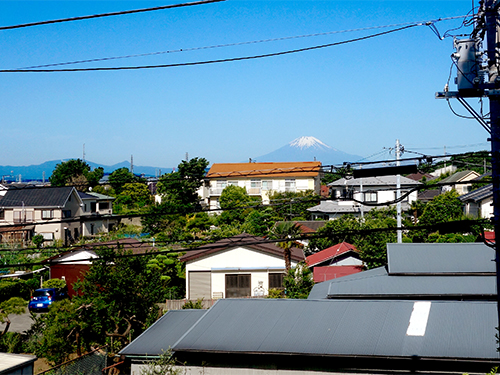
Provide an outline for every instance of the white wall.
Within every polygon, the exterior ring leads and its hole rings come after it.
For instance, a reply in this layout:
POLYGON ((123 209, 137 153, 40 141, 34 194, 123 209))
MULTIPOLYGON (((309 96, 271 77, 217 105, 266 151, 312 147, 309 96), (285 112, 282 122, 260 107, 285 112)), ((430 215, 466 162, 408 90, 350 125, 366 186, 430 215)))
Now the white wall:
MULTIPOLYGON (((266 292, 269 288, 268 282, 269 278, 268 273, 285 272, 285 264, 283 256, 279 255, 273 255, 242 247, 238 247, 214 254, 192 261, 187 262, 186 267, 186 290, 189 294, 189 272, 194 271, 211 271, 211 294, 220 293, 225 297, 225 274, 251 274, 251 284, 252 296, 254 295, 254 291, 258 286, 260 280, 266 292)), ((292 267, 296 266, 297 262, 292 261, 292 267)), ((187 298, 191 298, 188 294, 187 298)))

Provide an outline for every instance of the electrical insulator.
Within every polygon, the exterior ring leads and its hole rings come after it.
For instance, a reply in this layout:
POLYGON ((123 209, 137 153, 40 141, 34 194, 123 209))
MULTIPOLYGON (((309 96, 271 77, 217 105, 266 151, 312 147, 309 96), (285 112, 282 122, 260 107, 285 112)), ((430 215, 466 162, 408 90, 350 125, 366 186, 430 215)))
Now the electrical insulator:
POLYGON ((482 78, 479 74, 480 66, 480 54, 478 50, 478 42, 473 39, 465 39, 461 40, 455 39, 453 44, 457 51, 451 56, 456 60, 457 72, 456 83, 459 92, 462 94, 473 91, 474 92, 477 90, 482 78))

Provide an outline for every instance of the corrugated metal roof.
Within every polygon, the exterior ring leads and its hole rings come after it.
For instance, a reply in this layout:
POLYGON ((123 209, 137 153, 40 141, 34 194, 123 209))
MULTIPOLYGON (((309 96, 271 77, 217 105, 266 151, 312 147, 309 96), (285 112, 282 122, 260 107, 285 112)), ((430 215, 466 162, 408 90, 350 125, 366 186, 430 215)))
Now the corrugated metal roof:
POLYGON ((307 177, 317 177, 321 169, 321 162, 266 162, 262 163, 214 163, 205 177, 214 179, 221 178, 235 178, 239 177, 248 178, 264 178, 307 177))
POLYGON ((32 364, 36 361, 37 357, 32 355, 28 355, 8 353, 0 353, 0 373, 10 374, 14 374, 14 369, 18 370, 15 374, 20 374, 22 373, 20 368, 32 364))
MULTIPOLYGON (((373 269, 350 275, 342 277, 342 282, 345 282, 355 280, 362 280, 366 279, 368 283, 374 278, 381 275, 387 275, 386 267, 379 267, 373 269)), ((330 283, 334 280, 329 280, 314 285, 307 299, 324 299, 328 298, 330 283)))
POLYGON ((63 207, 75 188, 71 187, 52 187, 40 188, 32 187, 34 188, 14 189, 8 189, 5 195, 0 198, 0 207, 63 207))
POLYGON ((170 310, 131 343, 119 352, 119 354, 131 356, 156 356, 172 347, 208 310, 170 310))
POLYGON ((327 300, 224 299, 219 301, 172 347, 175 352, 190 351, 267 354, 305 354, 331 356, 419 357, 424 358, 469 359, 475 358, 499 359, 495 335, 498 324, 496 302, 431 302, 428 319, 417 321, 419 330, 424 332, 423 337, 407 334, 413 309, 416 305, 414 301, 327 300))
POLYGON ((496 276, 490 276, 391 276, 386 274, 368 278, 362 278, 355 280, 344 281, 343 278, 332 280, 329 285, 328 292, 328 298, 386 298, 399 299, 403 298, 426 299, 476 299, 488 299, 492 300, 496 299, 496 276))
POLYGON ((403 244, 387 244, 388 270, 389 274, 441 274, 468 273, 472 274, 491 273, 495 273, 495 253, 493 249, 481 243, 463 243, 453 244, 445 243, 435 244, 413 243, 405 243, 403 244))

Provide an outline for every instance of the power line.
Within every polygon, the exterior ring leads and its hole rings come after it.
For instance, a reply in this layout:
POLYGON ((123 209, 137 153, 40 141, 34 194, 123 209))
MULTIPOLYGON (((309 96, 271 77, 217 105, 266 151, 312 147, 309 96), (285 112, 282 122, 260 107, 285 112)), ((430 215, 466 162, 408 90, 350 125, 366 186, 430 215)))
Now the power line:
POLYGON ((0 31, 44 25, 51 24, 91 19, 122 15, 155 11, 174 8, 190 6, 213 3, 220 2, 226 0, 200 0, 200 1, 162 6, 123 11, 104 13, 86 16, 82 16, 60 19, 28 23, 9 26, 4 26, 0 27, 0 31))
POLYGON ((71 72, 96 71, 108 71, 129 70, 152 69, 178 67, 203 65, 230 62, 250 60, 271 57, 282 56, 296 53, 309 51, 346 44, 381 36, 418 26, 422 26, 422 24, 414 24, 366 36, 360 37, 338 42, 290 50, 264 54, 248 56, 211 60, 179 63, 152 65, 131 66, 111 67, 77 68, 51 69, 6 69, 0 70, 0 73, 28 73, 71 72))
MULTIPOLYGON (((273 244, 280 242, 297 241, 307 239, 316 239, 347 235, 368 235, 374 233, 380 233, 397 231, 399 229, 408 231, 429 229, 430 230, 445 230, 465 226, 470 228, 473 225, 485 224, 491 222, 486 219, 478 219, 474 220, 459 220, 444 222, 428 225, 424 225, 408 227, 387 227, 346 230, 323 234, 305 234, 296 237, 283 239, 276 239, 262 238, 261 240, 245 241, 244 245, 251 245, 269 243, 273 244)), ((95 262, 95 261, 119 258, 123 258, 145 256, 152 256, 171 253, 186 253, 192 251, 198 251, 199 247, 194 248, 185 248, 132 254, 116 254, 111 257, 91 257, 86 259, 70 260, 65 260, 60 263, 68 263, 86 261, 95 262)), ((26 267, 40 265, 45 265, 58 262, 45 260, 40 262, 25 263, 7 264, 0 265, 1 268, 8 268, 26 267)), ((242 244, 241 240, 230 237, 221 239, 229 241, 223 245, 229 247, 232 245, 242 244)), ((215 242, 208 244, 205 242, 201 245, 205 248, 219 248, 222 244, 215 242)), ((100 248, 97 244, 94 248, 100 248)), ((102 245, 105 247, 110 245, 102 245)))
MULTIPOLYGON (((142 57, 176 53, 221 48, 239 46, 273 42, 297 39, 324 36, 345 33, 364 31, 392 27, 398 27, 415 24, 420 24, 430 22, 426 21, 424 22, 410 22, 377 26, 341 30, 293 36, 282 37, 240 42, 198 47, 185 48, 172 50, 152 52, 148 53, 124 55, 120 56, 97 58, 50 64, 38 65, 20 68, 18 69, 35 69, 48 67, 69 65, 94 62, 108 61, 122 59, 142 57)), ((458 16, 446 18, 449 19, 454 19, 468 16, 458 16)), ((442 21, 446 19, 439 19, 442 21)))

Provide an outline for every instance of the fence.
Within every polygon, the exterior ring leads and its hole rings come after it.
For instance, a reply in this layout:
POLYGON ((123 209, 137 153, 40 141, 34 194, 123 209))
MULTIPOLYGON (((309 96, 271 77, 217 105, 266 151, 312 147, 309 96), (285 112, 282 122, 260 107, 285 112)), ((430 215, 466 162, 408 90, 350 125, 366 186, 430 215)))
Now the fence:
MULTIPOLYGON (((189 301, 193 303, 197 303, 197 300, 190 300, 185 299, 181 300, 166 300, 165 310, 181 310, 183 305, 189 301)), ((202 301, 202 305, 204 309, 207 309, 214 305, 214 303, 219 299, 203 299, 202 301)))
POLYGON ((96 350, 67 362, 53 368, 37 374, 38 375, 102 375, 102 370, 106 367, 107 359, 107 353, 97 348, 96 350))

